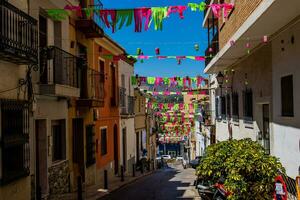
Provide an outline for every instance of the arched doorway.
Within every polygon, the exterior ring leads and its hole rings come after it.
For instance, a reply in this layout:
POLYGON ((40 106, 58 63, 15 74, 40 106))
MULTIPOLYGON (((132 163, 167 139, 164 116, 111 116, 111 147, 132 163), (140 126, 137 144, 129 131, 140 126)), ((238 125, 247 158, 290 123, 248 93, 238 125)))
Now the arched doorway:
POLYGON ((118 156, 118 128, 116 124, 114 126, 114 168, 115 174, 118 174, 119 163, 118 156))

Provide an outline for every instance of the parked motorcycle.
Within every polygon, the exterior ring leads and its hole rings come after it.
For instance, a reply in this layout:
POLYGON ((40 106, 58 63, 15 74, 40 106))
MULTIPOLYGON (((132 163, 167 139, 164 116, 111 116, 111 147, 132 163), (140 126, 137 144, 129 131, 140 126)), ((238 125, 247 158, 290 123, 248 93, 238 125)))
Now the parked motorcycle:
POLYGON ((224 180, 221 178, 216 184, 212 184, 208 181, 203 180, 201 179, 197 179, 196 183, 196 187, 199 193, 199 194, 203 200, 226 200, 227 198, 230 194, 230 192, 226 191, 224 187, 224 180))

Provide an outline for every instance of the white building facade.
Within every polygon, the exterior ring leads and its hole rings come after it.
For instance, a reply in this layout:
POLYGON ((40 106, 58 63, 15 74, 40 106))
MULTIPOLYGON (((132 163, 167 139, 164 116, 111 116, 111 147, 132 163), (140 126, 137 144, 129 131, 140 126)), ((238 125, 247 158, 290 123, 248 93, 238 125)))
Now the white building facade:
POLYGON ((120 114, 121 118, 120 123, 120 158, 121 164, 124 168, 126 174, 132 173, 132 167, 135 162, 136 158, 136 140, 134 118, 135 117, 134 112, 134 88, 131 84, 131 78, 134 74, 134 65, 133 67, 134 62, 128 61, 120 60, 118 64, 119 64, 119 75, 120 97, 120 114))
POLYGON ((214 19, 211 11, 207 13, 203 24, 208 30, 209 35, 212 29, 217 30, 212 37, 208 36, 209 40, 209 48, 214 48, 212 59, 206 63, 205 72, 210 74, 211 92, 211 106, 215 105, 216 131, 217 142, 232 139, 238 139, 249 138, 260 143, 265 148, 266 152, 279 158, 286 170, 288 176, 293 179, 300 174, 300 165, 300 96, 298 90, 300 83, 298 79, 300 72, 298 59, 300 51, 299 39, 300 35, 300 1, 292 0, 288 4, 282 0, 256 0, 243 4, 244 0, 235 1, 235 8, 226 20, 224 18, 214 19), (224 77, 220 87, 216 78, 219 73, 224 77), (286 10, 286 15, 280 12, 286 10))

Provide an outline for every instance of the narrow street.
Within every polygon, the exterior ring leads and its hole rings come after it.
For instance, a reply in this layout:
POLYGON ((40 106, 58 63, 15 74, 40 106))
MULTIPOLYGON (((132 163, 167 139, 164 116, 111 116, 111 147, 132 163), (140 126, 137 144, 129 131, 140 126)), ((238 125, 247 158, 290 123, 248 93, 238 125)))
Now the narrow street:
POLYGON ((161 170, 159 170, 151 175, 145 177, 116 191, 98 200, 117 200, 121 199, 136 200, 165 200, 184 199, 189 200, 196 199, 200 199, 198 194, 193 185, 195 178, 195 170, 190 168, 184 170, 180 164, 170 164, 168 168, 161 170))

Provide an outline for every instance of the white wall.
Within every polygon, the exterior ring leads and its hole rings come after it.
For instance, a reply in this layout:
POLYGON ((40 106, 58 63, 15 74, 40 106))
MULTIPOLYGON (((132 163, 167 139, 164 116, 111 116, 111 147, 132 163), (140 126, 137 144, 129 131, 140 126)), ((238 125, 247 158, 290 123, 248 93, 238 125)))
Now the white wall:
POLYGON ((272 49, 273 53, 272 57, 273 69, 273 108, 273 135, 271 135, 271 144, 272 154, 280 158, 281 161, 286 169, 288 175, 293 178, 297 177, 300 164, 300 96, 299 92, 300 82, 300 64, 299 60, 300 50, 300 23, 298 23, 288 29, 277 37, 272 42, 272 49), (287 75, 293 75, 294 100, 294 117, 281 117, 281 77, 285 76, 287 75), (294 36, 295 42, 293 45, 291 41, 292 36, 294 36), (281 49, 284 48, 284 51, 281 49))
MULTIPOLYGON (((228 93, 231 95, 231 91, 238 92, 239 98, 239 120, 236 121, 224 119, 220 120, 216 120, 216 136, 218 141, 229 140, 229 127, 232 127, 232 135, 233 139, 251 138, 253 140, 257 140, 258 133, 263 130, 262 129, 263 122, 262 111, 263 104, 270 104, 270 120, 272 120, 272 66, 271 53, 272 49, 270 44, 269 44, 262 47, 258 50, 250 55, 239 63, 234 66, 233 65, 234 73, 230 72, 227 78, 229 82, 223 86, 222 93, 223 95, 228 93), (253 93, 253 121, 249 124, 244 121, 243 91, 247 88, 251 88, 253 93), (234 89, 225 89, 226 86, 231 87, 234 89), (233 80, 233 84, 231 85, 232 80, 233 80)), ((215 95, 219 96, 221 93, 220 87, 215 91, 215 95)), ((232 113, 232 97, 231 99, 231 111, 232 113)), ((232 67, 227 70, 231 71, 232 67)))
MULTIPOLYGON (((134 122, 134 116, 132 116, 128 118, 125 117, 120 120, 120 149, 120 163, 123 164, 123 146, 122 148, 123 143, 123 139, 122 132, 123 128, 126 128, 126 145, 127 159, 126 164, 127 162, 127 167, 126 172, 129 173, 132 171, 132 164, 135 162, 136 158, 135 159, 136 153, 136 138, 134 122)), ((130 78, 134 73, 134 67, 126 62, 122 60, 120 60, 119 62, 118 60, 119 71, 118 76, 119 86, 122 87, 122 73, 125 77, 125 83, 126 93, 125 102, 126 108, 128 105, 128 100, 127 96, 134 96, 134 88, 131 84, 130 78)), ((121 113, 121 109, 120 107, 120 111, 121 113)))

